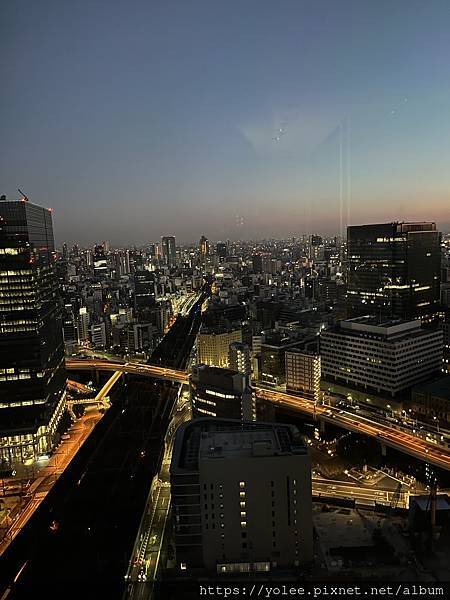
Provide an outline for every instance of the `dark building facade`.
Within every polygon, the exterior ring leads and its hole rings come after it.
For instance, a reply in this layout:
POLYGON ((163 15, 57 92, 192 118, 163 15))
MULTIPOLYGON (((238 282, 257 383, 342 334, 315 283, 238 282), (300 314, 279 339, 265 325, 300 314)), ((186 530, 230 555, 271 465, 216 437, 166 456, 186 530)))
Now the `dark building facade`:
POLYGON ((256 416, 255 399, 253 392, 249 384, 249 377, 239 372, 224 368, 212 367, 205 365, 198 365, 193 367, 190 382, 190 393, 192 405, 192 413, 194 418, 209 416, 214 417, 240 419, 248 421, 255 420, 256 416))
POLYGON ((162 257, 164 261, 167 266, 172 266, 176 264, 176 240, 174 236, 163 236, 161 242, 162 257))
POLYGON ((438 309, 440 290, 441 235, 436 229, 436 223, 420 222, 422 223, 390 223, 347 227, 348 288, 347 286, 347 305, 349 318, 372 314, 384 317, 397 317, 403 319, 413 319, 420 318, 426 321, 433 319, 438 309))
POLYGON ((40 454, 48 452, 54 445, 57 427, 65 408, 65 396, 66 376, 64 365, 64 349, 61 318, 58 302, 58 287, 55 264, 54 245, 51 211, 25 201, 5 201, 4 196, 0 202, 0 449, 3 465, 31 462, 40 454))
POLYGON ((155 300, 156 296, 155 291, 155 277, 153 273, 147 270, 143 270, 134 272, 134 298, 135 310, 138 317, 148 314, 150 310, 155 304, 155 300))
POLYGON ((223 261, 226 258, 228 249, 227 248, 227 244, 224 242, 217 242, 216 248, 216 252, 219 259, 219 261, 223 261))
POLYGON ((200 255, 203 259, 204 258, 208 255, 209 255, 209 242, 207 238, 203 235, 202 235, 199 242, 199 249, 200 255))
POLYGON ((173 523, 177 568, 184 573, 244 574, 295 569, 313 559, 313 539, 310 459, 306 446, 295 426, 276 423, 243 423, 239 420, 215 418, 201 418, 180 425, 176 433, 170 469, 173 523))
POLYGON ((103 245, 96 245, 94 248, 93 262, 94 264, 94 275, 96 278, 103 279, 107 277, 109 272, 108 267, 108 258, 106 254, 105 249, 103 245))

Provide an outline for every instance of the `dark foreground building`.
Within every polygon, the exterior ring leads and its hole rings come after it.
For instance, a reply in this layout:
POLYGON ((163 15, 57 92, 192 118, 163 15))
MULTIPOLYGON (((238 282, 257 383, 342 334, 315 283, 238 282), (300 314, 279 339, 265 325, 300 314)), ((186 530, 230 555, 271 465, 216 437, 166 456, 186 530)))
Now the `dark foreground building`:
POLYGON ((182 572, 195 573, 198 569, 217 574, 228 573, 270 572, 279 568, 293 570, 311 561, 313 557, 311 480, 310 460, 306 446, 294 426, 275 423, 251 423, 219 418, 205 418, 187 422, 177 430, 170 469, 177 566, 182 572))
POLYGON ((38 456, 51 450, 55 441, 57 426, 64 412, 66 379, 61 317, 58 306, 53 234, 51 210, 37 206, 27 201, 7 201, 4 196, 0 200, 0 453, 3 469, 19 463, 31 463, 38 456))
POLYGON ((384 317, 397 317, 405 320, 420 318, 426 321, 434 319, 437 311, 440 295, 441 234, 437 231, 435 223, 392 223, 352 226, 347 229, 348 280, 348 317, 352 318, 372 313, 384 317))

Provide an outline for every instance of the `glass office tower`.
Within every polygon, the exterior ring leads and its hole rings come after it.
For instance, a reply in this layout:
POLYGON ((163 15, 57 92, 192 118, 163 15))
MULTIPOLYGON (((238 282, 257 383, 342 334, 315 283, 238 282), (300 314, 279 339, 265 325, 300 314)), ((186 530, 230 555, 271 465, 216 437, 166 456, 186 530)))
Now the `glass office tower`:
POLYGON ((349 318, 372 314, 384 318, 397 317, 403 319, 413 319, 420 318, 424 321, 430 321, 435 317, 438 310, 440 291, 441 235, 436 229, 436 223, 420 222, 422 223, 392 223, 355 226, 349 226, 347 232, 347 249, 348 271, 347 304, 349 318))
POLYGON ((58 287, 56 274, 51 210, 43 208, 26 201, 7 201, 3 196, 0 200, 0 455, 3 469, 18 463, 30 463, 38 456, 51 450, 55 442, 57 426, 64 412, 66 379, 61 317, 58 302, 58 287))
POLYGON ((176 265, 176 240, 174 236, 163 236, 161 243, 162 253, 162 257, 166 265, 171 266, 176 265))

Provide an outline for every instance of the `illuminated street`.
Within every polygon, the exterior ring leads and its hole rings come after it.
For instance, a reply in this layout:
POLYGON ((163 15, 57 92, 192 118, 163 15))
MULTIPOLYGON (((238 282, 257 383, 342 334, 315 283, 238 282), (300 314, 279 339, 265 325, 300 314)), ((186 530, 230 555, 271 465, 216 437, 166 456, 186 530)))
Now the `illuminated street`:
POLYGON ((180 393, 165 439, 165 452, 160 471, 153 481, 147 506, 137 535, 132 558, 125 578, 128 582, 127 593, 127 599, 142 599, 151 597, 154 583, 158 575, 166 525, 170 509, 170 476, 169 472, 175 432, 179 425, 190 418, 190 409, 186 394, 180 393))
POLYGON ((62 441, 54 454, 46 461, 42 461, 42 467, 37 465, 34 477, 27 491, 23 508, 9 528, 0 544, 0 555, 4 552, 32 516, 54 484, 70 463, 103 415, 96 410, 88 412, 79 419, 67 432, 70 438, 62 441))

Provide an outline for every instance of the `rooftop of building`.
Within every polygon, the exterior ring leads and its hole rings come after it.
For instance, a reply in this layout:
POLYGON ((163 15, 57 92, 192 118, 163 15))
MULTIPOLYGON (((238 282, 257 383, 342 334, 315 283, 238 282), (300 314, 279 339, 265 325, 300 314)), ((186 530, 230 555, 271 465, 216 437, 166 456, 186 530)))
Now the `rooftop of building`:
POLYGON ((227 368, 217 367, 200 364, 192 368, 191 377, 191 386, 196 389, 203 386, 219 392, 231 392, 235 394, 242 394, 248 387, 248 379, 240 372, 227 368))
POLYGON ((284 329, 283 331, 279 330, 270 330, 263 332, 264 336, 262 344, 264 347, 279 348, 284 348, 301 344, 311 337, 310 331, 288 330, 284 329))
POLYGON ((295 347, 286 351, 286 353, 293 354, 307 355, 307 356, 316 358, 320 358, 320 356, 317 352, 313 352, 313 351, 295 347))
POLYGON ((249 350, 249 346, 247 343, 243 342, 234 342, 230 344, 230 347, 232 347, 237 350, 245 351, 249 350))
POLYGON ((413 324, 417 327, 420 327, 420 321, 416 320, 408 320, 392 318, 387 319, 378 317, 377 315, 366 315, 345 320, 344 323, 352 323, 356 324, 369 325, 386 328, 402 325, 409 324, 413 324))
POLYGON ((420 320, 405 320, 397 319, 381 320, 375 316, 371 315, 363 316, 341 321, 330 331, 339 332, 346 335, 350 335, 370 337, 376 337, 394 341, 404 337, 413 337, 422 336, 430 333, 433 329, 422 326, 420 320))
POLYGON ((219 335, 236 332, 241 330, 241 324, 221 324, 223 323, 215 325, 207 325, 209 326, 202 325, 200 330, 199 335, 219 335))
POLYGON ((198 374, 200 377, 203 376, 206 378, 211 377, 215 377, 226 378, 231 379, 239 373, 236 371, 228 368, 212 366, 207 365, 203 364, 198 364, 193 367, 192 373, 194 377, 198 374))
POLYGON ((199 458, 208 459, 233 459, 252 456, 256 458, 266 456, 307 455, 307 448, 296 427, 285 424, 256 422, 244 422, 232 419, 205 418, 191 421, 180 426, 176 434, 171 467, 171 473, 198 470, 199 458))
POLYGON ((450 400, 450 375, 445 375, 432 381, 414 386, 413 392, 417 392, 450 400))
POLYGON ((40 206, 40 205, 30 201, 26 196, 24 196, 18 199, 13 199, 9 198, 5 195, 0 195, 0 205, 7 205, 22 206, 27 207, 25 206, 30 206, 51 212, 53 212, 53 209, 40 206))
POLYGON ((351 225, 347 227, 347 231, 355 231, 359 229, 373 229, 381 227, 389 227, 396 228, 399 232, 404 231, 423 231, 436 230, 436 222, 417 221, 419 222, 397 221, 393 221, 391 222, 377 223, 358 225, 351 225))
POLYGON ((234 458, 265 456, 277 456, 282 448, 275 431, 264 430, 260 431, 243 431, 242 430, 229 432, 209 432, 202 435, 199 451, 199 457, 203 459, 234 458))

